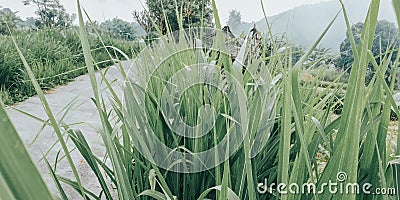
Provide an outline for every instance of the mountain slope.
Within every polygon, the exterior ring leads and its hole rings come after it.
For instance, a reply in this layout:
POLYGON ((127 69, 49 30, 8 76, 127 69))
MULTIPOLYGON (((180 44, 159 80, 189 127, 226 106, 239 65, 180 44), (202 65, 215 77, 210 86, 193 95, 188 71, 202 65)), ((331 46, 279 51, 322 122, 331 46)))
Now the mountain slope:
MULTIPOLYGON (((318 4, 304 5, 282 13, 274 16, 268 17, 269 22, 271 23, 272 31, 275 34, 285 34, 290 41, 305 47, 310 47, 323 31, 330 22, 340 10, 341 7, 338 1, 334 0, 334 1, 323 2, 318 4)), ((340 43, 344 40, 346 32, 346 27, 343 15, 341 12, 333 25, 321 43, 321 47, 331 48, 333 52, 338 52, 340 43)), ((355 24, 356 22, 364 21, 368 8, 368 1, 364 0, 351 0, 346 3, 346 8, 348 12, 351 23, 355 24)), ((385 19, 392 22, 395 22, 395 14, 390 0, 381 0, 379 19, 385 19)), ((244 23, 232 30, 236 35, 249 30, 254 26, 250 23, 244 23)), ((264 18, 256 23, 257 28, 261 31, 267 31, 267 26, 264 18)))

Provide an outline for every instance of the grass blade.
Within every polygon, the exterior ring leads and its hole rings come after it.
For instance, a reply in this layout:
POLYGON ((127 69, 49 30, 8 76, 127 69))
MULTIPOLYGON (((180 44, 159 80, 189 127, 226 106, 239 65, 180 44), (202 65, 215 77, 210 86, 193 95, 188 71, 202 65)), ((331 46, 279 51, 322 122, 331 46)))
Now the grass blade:
POLYGON ((0 199, 20 199, 49 200, 53 198, 36 167, 32 161, 24 145, 6 113, 3 103, 0 100, 0 126, 2 130, 2 138, 0 141, 0 194, 0 199))
POLYGON ((50 174, 52 178, 55 183, 58 190, 61 196, 61 199, 65 200, 69 200, 68 199, 65 193, 65 192, 56 176, 55 172, 52 168, 47 159, 45 159, 46 164, 48 168, 51 173, 52 174, 50 174))
POLYGON ((12 35, 11 38, 18 53, 18 54, 22 61, 26 71, 31 81, 40 100, 54 130, 55 131, 58 138, 61 146, 63 150, 74 175, 81 190, 82 195, 84 192, 83 187, 81 183, 80 178, 74 163, 69 153, 69 151, 65 141, 62 134, 61 130, 53 113, 40 86, 35 77, 34 73, 33 73, 31 68, 25 58, 23 54, 19 48, 15 39, 12 35))
MULTIPOLYGON (((365 21, 360 44, 356 50, 355 45, 352 41, 353 54, 358 55, 358 59, 356 59, 351 70, 349 83, 346 93, 342 117, 340 127, 338 131, 335 143, 335 152, 329 161, 319 181, 319 187, 321 183, 326 183, 330 180, 337 180, 337 173, 344 172, 348 175, 347 183, 356 183, 358 179, 357 174, 358 164, 359 140, 360 136, 362 111, 364 111, 363 102, 363 96, 365 89, 365 81, 366 67, 369 63, 368 52, 371 48, 376 26, 380 0, 372 0, 369 9, 368 14, 365 21), (350 154, 347 152, 354 152, 350 154)), ((330 194, 326 192, 320 197, 323 199, 329 199, 333 197, 335 199, 355 199, 356 194, 330 194)), ((344 18, 348 18, 344 8, 344 18)), ((350 28, 349 38, 353 36, 350 28)))
POLYGON ((393 4, 395 11, 397 17, 398 27, 400 27, 400 1, 396 0, 391 1, 393 2, 393 4))
POLYGON ((91 54, 90 47, 83 19, 82 10, 80 6, 80 2, 81 1, 77 0, 78 9, 79 27, 80 37, 86 65, 88 70, 91 83, 92 89, 94 96, 94 101, 100 117, 102 126, 102 131, 100 131, 106 150, 110 157, 114 171, 117 184, 118 194, 120 199, 126 199, 126 200, 135 198, 133 194, 132 187, 128 179, 127 173, 123 167, 122 159, 118 153, 116 148, 111 137, 112 133, 112 129, 110 123, 107 118, 108 116, 106 112, 102 109, 100 96, 96 78, 94 68, 93 59, 91 54))

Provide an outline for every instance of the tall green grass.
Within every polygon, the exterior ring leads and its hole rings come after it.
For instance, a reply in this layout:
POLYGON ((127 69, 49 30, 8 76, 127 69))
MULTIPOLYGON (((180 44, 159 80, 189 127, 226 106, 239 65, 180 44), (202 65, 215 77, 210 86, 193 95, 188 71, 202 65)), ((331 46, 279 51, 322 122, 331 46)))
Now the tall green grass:
MULTIPOLYGON (((104 158, 97 158, 92 152, 84 136, 80 131, 67 129, 67 133, 94 173, 103 192, 95 195, 82 186, 74 162, 69 162, 77 180, 69 180, 51 172, 59 189, 61 198, 66 199, 61 182, 67 183, 79 191, 82 197, 89 199, 112 199, 112 193, 116 192, 119 199, 320 199, 398 199, 400 195, 380 195, 331 193, 326 189, 323 193, 291 194, 280 194, 277 184, 271 188, 261 186, 266 179, 271 183, 299 184, 313 183, 321 187, 330 181, 344 183, 371 183, 375 187, 388 188, 398 186, 396 159, 390 155, 391 149, 386 140, 391 110, 400 114, 392 95, 395 82, 395 72, 389 85, 385 82, 384 74, 390 65, 398 66, 400 56, 398 55, 395 63, 389 63, 393 54, 389 50, 382 55, 382 61, 378 66, 371 52, 380 1, 371 0, 360 42, 357 46, 352 35, 346 9, 341 0, 342 12, 345 19, 355 58, 346 88, 341 84, 337 84, 339 77, 331 83, 324 82, 324 89, 318 89, 323 81, 322 76, 317 76, 311 81, 300 80, 301 71, 307 70, 304 63, 334 22, 335 17, 308 51, 296 63, 292 63, 293 47, 282 48, 268 38, 269 32, 264 34, 263 43, 271 42, 272 50, 270 55, 266 55, 266 48, 254 53, 249 36, 239 47, 239 52, 234 61, 230 58, 231 42, 226 42, 221 31, 217 30, 211 39, 207 39, 207 29, 184 30, 162 37, 143 50, 134 61, 132 71, 127 71, 120 65, 121 75, 125 77, 124 98, 119 97, 102 72, 98 71, 110 91, 112 108, 107 107, 98 87, 95 69, 99 68, 92 55, 91 42, 83 22, 82 10, 78 1, 79 33, 86 66, 91 80, 95 104, 103 126, 100 132, 108 155, 104 158), (345 91, 342 114, 334 115, 337 104, 335 97, 345 91), (369 63, 373 65, 376 72, 369 84, 365 84, 366 71, 369 63), (201 153, 221 144, 220 149, 207 154, 201 153), (109 176, 113 188, 105 182, 109 176), (325 155, 326 161, 320 159, 321 154, 325 155), (200 84, 189 84, 201 80, 200 84)), ((53 119, 51 110, 46 105, 46 100, 27 62, 25 66, 50 118, 53 119)), ((217 28, 220 28, 217 10, 213 0, 214 13, 217 28)), ((52 122, 54 128, 58 134, 62 129, 52 122)), ((69 160, 68 147, 61 145, 69 160)), ((62 144, 64 140, 61 135, 57 134, 62 144)), ((9 189, 17 186, 8 184, 9 189)))
MULTIPOLYGON (((13 34, 17 41, 18 45, 24 53, 40 85, 43 89, 47 90, 68 82, 80 75, 87 73, 80 43, 79 36, 74 30, 43 29, 27 31, 16 30, 13 34)), ((1 53, 0 62, 0 88, 2 100, 9 104, 21 101, 36 94, 32 84, 27 74, 23 69, 23 64, 20 59, 10 38, 7 34, 0 36, 1 53)), ((131 57, 139 51, 138 42, 118 40, 108 35, 102 35, 102 39, 107 46, 116 46, 131 57)), ((99 67, 105 67, 113 63, 99 38, 94 36, 90 37, 92 51, 95 58, 100 62, 99 67)), ((121 59, 126 59, 118 53, 117 53, 121 59)))

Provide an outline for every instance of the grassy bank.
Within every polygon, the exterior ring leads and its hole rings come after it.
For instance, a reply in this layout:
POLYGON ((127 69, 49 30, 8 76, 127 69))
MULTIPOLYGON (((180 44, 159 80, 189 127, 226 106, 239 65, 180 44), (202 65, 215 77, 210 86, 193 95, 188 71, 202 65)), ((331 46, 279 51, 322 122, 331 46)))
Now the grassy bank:
MULTIPOLYGON (((78 76, 87 73, 83 56, 79 37, 76 30, 42 29, 28 31, 16 30, 13 34, 21 50, 26 57, 42 89, 47 90, 58 85, 64 84, 72 80, 78 76)), ((27 74, 12 42, 10 36, 6 35, 1 35, 0 40, 0 97, 6 104, 10 104, 21 101, 31 96, 36 94, 32 84, 27 74)), ((94 59, 100 68, 111 65, 110 57, 100 40, 95 34, 91 34, 89 38, 94 59)), ((130 56, 138 52, 138 46, 136 41, 127 41, 114 38, 105 34, 101 36, 105 45, 117 47, 130 56)), ((108 49, 113 56, 115 55, 123 59, 120 54, 108 49)))

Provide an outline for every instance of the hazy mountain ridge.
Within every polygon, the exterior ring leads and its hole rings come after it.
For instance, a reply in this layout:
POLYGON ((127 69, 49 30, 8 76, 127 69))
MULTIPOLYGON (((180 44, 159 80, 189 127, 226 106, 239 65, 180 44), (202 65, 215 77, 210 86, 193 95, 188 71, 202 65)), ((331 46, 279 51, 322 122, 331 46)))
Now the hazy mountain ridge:
MULTIPOLYGON (((341 7, 339 2, 335 0, 331 1, 308 5, 304 5, 290 10, 274 16, 268 17, 273 33, 278 35, 285 34, 290 41, 305 47, 311 46, 339 11, 341 7)), ((341 12, 329 31, 321 42, 320 47, 330 48, 335 52, 339 51, 339 44, 345 39, 346 29, 344 18, 341 12)), ((365 0, 351 0, 346 3, 346 7, 351 23, 353 24, 364 21, 369 5, 365 0)), ((393 22, 397 20, 390 0, 381 0, 379 19, 384 19, 393 22)), ((239 26, 232 28, 232 30, 235 34, 239 34, 243 32, 248 32, 253 27, 253 23, 243 23, 239 26)), ((266 31, 267 27, 265 19, 262 19, 255 23, 259 31, 266 31)))

